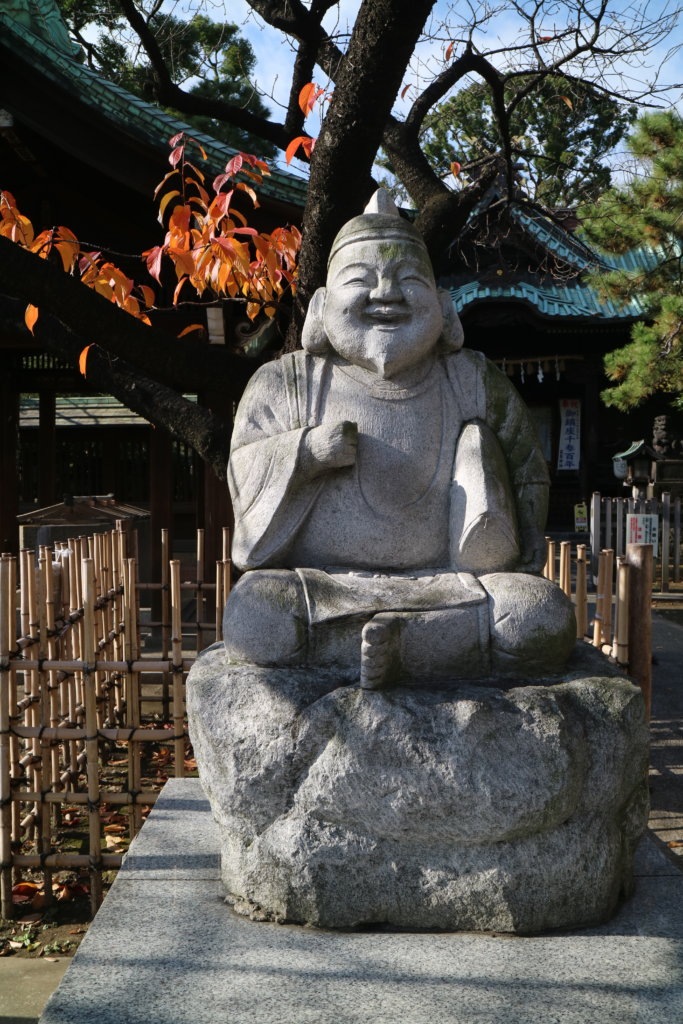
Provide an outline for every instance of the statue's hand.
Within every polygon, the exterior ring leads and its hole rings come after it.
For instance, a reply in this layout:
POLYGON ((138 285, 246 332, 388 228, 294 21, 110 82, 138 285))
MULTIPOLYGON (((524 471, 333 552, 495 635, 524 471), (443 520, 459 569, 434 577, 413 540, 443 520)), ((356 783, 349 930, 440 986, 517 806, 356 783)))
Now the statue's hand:
POLYGON ((358 443, 358 428, 355 422, 344 421, 329 425, 324 424, 308 431, 303 440, 301 455, 302 468, 312 476, 325 471, 337 469, 354 465, 356 460, 358 443))

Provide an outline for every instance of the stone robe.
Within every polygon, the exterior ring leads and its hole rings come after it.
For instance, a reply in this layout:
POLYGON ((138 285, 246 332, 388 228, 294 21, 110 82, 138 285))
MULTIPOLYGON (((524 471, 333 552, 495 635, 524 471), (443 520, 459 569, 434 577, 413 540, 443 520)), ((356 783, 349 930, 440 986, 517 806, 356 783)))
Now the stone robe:
POLYGON ((480 353, 464 350, 436 358, 419 384, 405 389, 333 356, 315 356, 299 351, 262 366, 247 387, 235 421, 229 469, 229 483, 235 514, 233 561, 240 570, 274 567, 337 570, 371 570, 380 574, 422 570, 474 572, 539 570, 549 477, 529 413, 507 378, 480 353), (307 477, 301 466, 301 445, 306 432, 318 424, 357 421, 360 441, 355 466, 307 477), (463 425, 474 424, 482 431, 471 451, 462 453, 463 425), (495 536, 494 550, 481 558, 481 539, 495 536), (478 540, 468 548, 463 538, 478 523, 478 540))

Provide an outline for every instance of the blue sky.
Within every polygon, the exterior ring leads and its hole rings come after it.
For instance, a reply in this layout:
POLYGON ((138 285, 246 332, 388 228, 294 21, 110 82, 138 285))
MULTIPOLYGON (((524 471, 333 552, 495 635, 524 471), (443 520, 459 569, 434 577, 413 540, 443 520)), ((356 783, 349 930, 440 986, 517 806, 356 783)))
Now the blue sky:
MULTIPOLYGON (((659 70, 660 83, 676 87, 658 94, 657 104, 683 106, 683 54, 672 52, 683 43, 683 26, 680 19, 673 17, 677 6, 676 0, 652 0, 629 2, 625 0, 611 0, 609 7, 615 18, 628 18, 640 12, 656 27, 672 21, 675 27, 668 38, 660 40, 652 53, 646 55, 641 52, 618 62, 604 84, 619 90, 625 86, 634 93, 643 92, 659 70)), ((410 87, 404 100, 397 100, 397 112, 407 109, 412 91, 419 88, 420 77, 442 66, 445 49, 454 36, 453 24, 471 22, 470 8, 478 13, 488 9, 491 15, 485 31, 479 34, 478 41, 481 47, 501 48, 517 38, 520 23, 505 3, 460 0, 453 7, 458 15, 449 14, 450 3, 441 0, 435 5, 431 27, 434 38, 421 44, 412 67, 407 73, 403 84, 410 87)), ((279 118, 283 112, 277 104, 286 102, 293 53, 283 36, 262 24, 243 0, 225 0, 224 4, 218 3, 206 12, 217 19, 224 17, 237 23, 253 47, 257 60, 256 78, 258 86, 265 94, 274 118, 279 118)), ((542 19, 537 26, 547 37, 567 26, 567 4, 556 0, 546 0, 542 19)), ((327 27, 341 32, 350 31, 361 0, 343 0, 330 14, 327 27)), ((555 43, 544 43, 544 56, 549 60, 555 43)), ((588 10, 598 8, 599 0, 585 0, 588 10)), ((310 121, 310 134, 316 135, 318 128, 314 116, 310 121)), ((320 71, 316 79, 321 86, 328 84, 320 71)))

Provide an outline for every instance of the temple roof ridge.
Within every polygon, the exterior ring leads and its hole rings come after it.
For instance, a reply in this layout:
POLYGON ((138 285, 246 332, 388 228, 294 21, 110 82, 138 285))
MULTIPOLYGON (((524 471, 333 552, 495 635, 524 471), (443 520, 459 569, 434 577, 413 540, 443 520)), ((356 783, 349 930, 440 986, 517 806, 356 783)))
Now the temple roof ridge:
MULTIPOLYGON (((103 77, 79 61, 80 48, 72 45, 64 22, 54 0, 0 0, 0 46, 6 45, 49 80, 75 94, 80 102, 95 109, 130 135, 144 138, 161 149, 166 149, 168 140, 180 131, 188 133, 202 145, 207 153, 209 166, 214 169, 224 166, 238 151, 129 92, 123 87, 103 77), (65 49, 58 24, 65 34, 69 49, 65 49), (49 25, 49 35, 42 30, 49 25)), ((304 207, 308 181, 289 172, 271 168, 270 175, 264 178, 259 187, 260 193, 304 207)))
POLYGON ((49 43, 54 48, 71 57, 77 57, 81 52, 81 48, 71 40, 66 23, 55 0, 0 0, 0 16, 8 19, 16 25, 49 43))

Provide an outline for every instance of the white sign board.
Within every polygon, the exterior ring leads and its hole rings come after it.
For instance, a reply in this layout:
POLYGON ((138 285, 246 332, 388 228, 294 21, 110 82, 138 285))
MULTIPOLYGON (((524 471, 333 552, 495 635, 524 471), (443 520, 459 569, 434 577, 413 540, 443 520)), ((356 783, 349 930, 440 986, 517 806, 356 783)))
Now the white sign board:
POLYGON ((627 543, 653 544, 653 557, 658 557, 659 519, 657 515, 643 514, 630 514, 626 516, 626 523, 627 543))
POLYGON ((579 399, 561 399, 560 404, 560 435, 559 439, 557 469, 578 471, 580 462, 581 407, 579 399))

